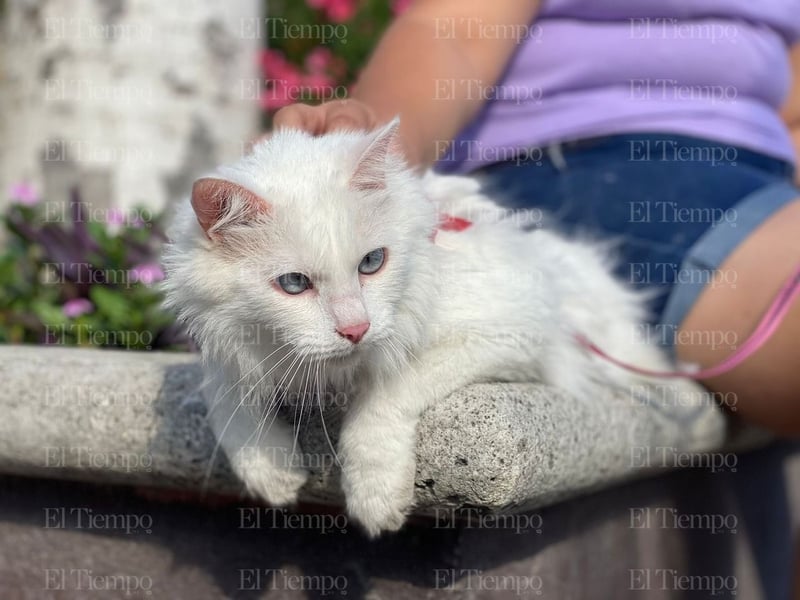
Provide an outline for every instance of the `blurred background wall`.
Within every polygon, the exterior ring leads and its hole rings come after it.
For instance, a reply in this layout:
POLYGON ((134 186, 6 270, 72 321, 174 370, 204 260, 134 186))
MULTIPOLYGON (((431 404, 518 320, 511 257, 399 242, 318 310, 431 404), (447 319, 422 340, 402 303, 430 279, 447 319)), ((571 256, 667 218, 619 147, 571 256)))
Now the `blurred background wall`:
MULTIPOLYGON (((261 109, 250 90, 258 82, 258 52, 264 41, 257 25, 262 22, 263 2, 255 0, 3 0, 0 5, 0 191, 25 180, 51 203, 66 202, 70 187, 79 184, 83 200, 94 210, 142 205, 156 211, 188 192, 192 179, 219 162, 235 158, 259 129, 261 109)), ((5 193, 0 196, 0 204, 9 202, 5 193)))

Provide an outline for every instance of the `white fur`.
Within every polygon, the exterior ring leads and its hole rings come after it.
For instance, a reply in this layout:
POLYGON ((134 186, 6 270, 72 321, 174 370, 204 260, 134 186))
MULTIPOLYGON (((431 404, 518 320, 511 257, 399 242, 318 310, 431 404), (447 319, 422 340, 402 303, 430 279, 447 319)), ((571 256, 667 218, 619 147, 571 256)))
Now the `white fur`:
POLYGON ((574 332, 582 332, 615 356, 654 369, 668 366, 658 350, 641 342, 638 329, 644 315, 642 297, 611 278, 603 245, 567 239, 547 230, 523 231, 523 220, 508 215, 480 194, 479 185, 470 178, 414 174, 395 153, 374 155, 377 142, 395 134, 396 123, 371 134, 343 132, 314 137, 298 131, 277 131, 250 155, 212 175, 245 187, 268 204, 267 214, 249 222, 234 205, 218 226, 222 238, 209 239, 198 224, 188 200, 181 205, 166 258, 168 300, 199 342, 209 380, 209 417, 216 435, 237 473, 252 492, 277 505, 293 502, 307 475, 291 458, 298 450, 290 426, 275 419, 272 401, 278 388, 301 394, 333 386, 349 398, 338 449, 348 512, 372 535, 400 528, 413 500, 415 425, 424 409, 462 386, 479 381, 543 381, 580 396, 602 397, 611 385, 632 386, 637 378, 592 356, 575 343, 574 332), (316 288, 299 296, 283 295, 269 282, 286 272, 304 272, 316 288), (387 263, 377 274, 359 277, 356 266, 366 253, 381 246, 388 249, 387 263), (472 219, 474 225, 463 231, 439 231, 433 244, 430 238, 441 212, 472 219), (372 324, 360 343, 353 344, 336 333, 337 323, 367 320, 372 324), (384 189, 363 189, 364 170, 379 170, 384 189))

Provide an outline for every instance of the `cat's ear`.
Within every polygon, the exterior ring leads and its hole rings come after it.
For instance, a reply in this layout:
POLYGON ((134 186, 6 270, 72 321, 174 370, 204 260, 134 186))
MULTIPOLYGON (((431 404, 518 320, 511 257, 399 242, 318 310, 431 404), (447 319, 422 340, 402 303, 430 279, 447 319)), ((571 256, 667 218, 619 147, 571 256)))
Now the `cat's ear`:
POLYGON ((194 183, 191 196, 191 203, 199 224, 208 238, 214 240, 220 237, 222 229, 227 225, 253 218, 260 213, 266 213, 268 209, 268 203, 240 185, 225 180, 208 177, 199 179, 194 183))
POLYGON ((390 155, 401 156, 400 146, 398 137, 400 121, 396 116, 392 121, 375 133, 360 157, 350 183, 351 188, 362 191, 380 190, 386 188, 386 170, 387 160, 390 155))

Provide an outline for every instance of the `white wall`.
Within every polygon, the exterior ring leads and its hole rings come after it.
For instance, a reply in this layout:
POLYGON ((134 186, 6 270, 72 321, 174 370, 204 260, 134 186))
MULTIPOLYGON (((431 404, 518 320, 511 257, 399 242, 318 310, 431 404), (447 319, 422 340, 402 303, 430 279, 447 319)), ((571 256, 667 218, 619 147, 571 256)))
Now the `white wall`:
POLYGON ((258 132, 259 110, 253 91, 258 74, 257 49, 262 43, 257 34, 262 2, 257 0, 6 0, 0 35, 0 204, 5 203, 8 184, 27 179, 43 192, 48 202, 64 202, 69 186, 78 183, 94 210, 112 206, 128 209, 139 203, 156 210, 189 191, 191 180, 216 163, 239 156, 244 144, 258 132))

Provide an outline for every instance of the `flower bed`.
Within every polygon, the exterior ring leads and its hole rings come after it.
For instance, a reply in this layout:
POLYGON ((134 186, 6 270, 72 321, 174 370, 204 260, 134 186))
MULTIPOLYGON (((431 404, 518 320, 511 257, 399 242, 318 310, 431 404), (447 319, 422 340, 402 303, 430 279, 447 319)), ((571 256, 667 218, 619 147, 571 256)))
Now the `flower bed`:
POLYGON ((165 276, 158 263, 159 252, 166 239, 162 227, 163 217, 142 209, 126 213, 118 209, 95 211, 81 201, 77 191, 73 191, 69 206, 64 207, 43 201, 29 185, 17 184, 8 191, 12 201, 3 218, 6 231, 5 247, 0 253, 0 343, 29 343, 113 347, 138 350, 165 349, 190 349, 189 340, 171 316, 161 308, 162 294, 156 284, 165 276))

